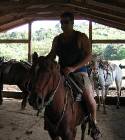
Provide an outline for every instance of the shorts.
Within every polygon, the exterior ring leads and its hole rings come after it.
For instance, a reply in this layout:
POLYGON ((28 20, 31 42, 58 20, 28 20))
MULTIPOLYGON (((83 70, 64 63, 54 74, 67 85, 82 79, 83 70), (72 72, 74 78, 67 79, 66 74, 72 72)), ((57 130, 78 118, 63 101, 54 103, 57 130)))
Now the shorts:
POLYGON ((85 89, 90 89, 90 85, 92 87, 89 77, 84 75, 80 72, 76 72, 78 73, 72 73, 70 76, 76 83, 80 88, 84 90, 85 89))

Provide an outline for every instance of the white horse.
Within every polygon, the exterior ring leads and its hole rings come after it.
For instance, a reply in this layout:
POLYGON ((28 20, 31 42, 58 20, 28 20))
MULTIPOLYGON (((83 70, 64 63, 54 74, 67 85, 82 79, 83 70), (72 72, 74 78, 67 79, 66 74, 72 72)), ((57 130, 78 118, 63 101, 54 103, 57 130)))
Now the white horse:
POLYGON ((98 100, 98 110, 100 107, 101 103, 103 104, 104 112, 105 114, 106 112, 105 101, 109 88, 109 86, 113 84, 113 81, 115 81, 117 92, 117 103, 116 105, 118 109, 120 104, 120 103, 119 99, 121 95, 121 91, 122 77, 122 71, 120 67, 115 64, 112 64, 106 61, 97 61, 97 60, 92 62, 92 71, 91 75, 93 82, 93 86, 97 94, 98 100), (101 88, 101 98, 99 94, 99 89, 101 88))

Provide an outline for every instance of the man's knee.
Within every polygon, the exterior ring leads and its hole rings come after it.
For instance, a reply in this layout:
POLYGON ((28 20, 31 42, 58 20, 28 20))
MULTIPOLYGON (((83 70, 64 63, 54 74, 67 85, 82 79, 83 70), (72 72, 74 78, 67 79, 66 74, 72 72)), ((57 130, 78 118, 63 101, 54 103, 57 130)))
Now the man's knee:
POLYGON ((91 90, 85 89, 83 95, 84 100, 85 98, 86 103, 92 106, 96 106, 96 102, 93 95, 92 94, 91 90))

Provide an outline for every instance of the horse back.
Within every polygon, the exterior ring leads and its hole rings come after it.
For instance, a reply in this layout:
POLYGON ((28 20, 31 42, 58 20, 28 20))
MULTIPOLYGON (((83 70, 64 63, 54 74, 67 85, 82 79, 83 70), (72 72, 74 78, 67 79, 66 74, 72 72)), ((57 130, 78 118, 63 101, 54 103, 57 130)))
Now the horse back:
POLYGON ((24 81, 28 78, 29 70, 29 69, 24 66, 21 62, 6 62, 1 66, 2 76, 2 80, 4 84, 14 84, 18 85, 16 84, 21 83, 24 81))

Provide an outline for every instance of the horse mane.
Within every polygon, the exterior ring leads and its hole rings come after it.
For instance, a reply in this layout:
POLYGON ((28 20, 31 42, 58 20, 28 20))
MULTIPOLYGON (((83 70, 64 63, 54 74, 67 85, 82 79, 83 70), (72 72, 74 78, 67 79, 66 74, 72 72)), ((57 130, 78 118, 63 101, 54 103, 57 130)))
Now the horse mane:
POLYGON ((40 56, 38 59, 37 63, 39 64, 41 72, 42 71, 48 71, 52 70, 53 71, 54 70, 56 65, 57 65, 57 62, 51 59, 46 56, 40 56))
POLYGON ((30 69, 32 65, 32 64, 26 61, 20 60, 20 63, 25 67, 30 69))

